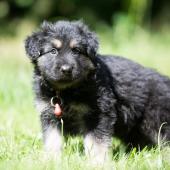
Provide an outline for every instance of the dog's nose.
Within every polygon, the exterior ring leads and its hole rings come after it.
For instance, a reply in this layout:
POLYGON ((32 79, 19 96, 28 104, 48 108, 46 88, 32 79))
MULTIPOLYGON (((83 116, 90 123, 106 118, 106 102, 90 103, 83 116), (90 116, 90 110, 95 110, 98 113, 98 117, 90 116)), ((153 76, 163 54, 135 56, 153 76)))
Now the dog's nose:
POLYGON ((62 65, 61 67, 61 71, 65 74, 71 74, 72 72, 73 67, 69 65, 62 65))

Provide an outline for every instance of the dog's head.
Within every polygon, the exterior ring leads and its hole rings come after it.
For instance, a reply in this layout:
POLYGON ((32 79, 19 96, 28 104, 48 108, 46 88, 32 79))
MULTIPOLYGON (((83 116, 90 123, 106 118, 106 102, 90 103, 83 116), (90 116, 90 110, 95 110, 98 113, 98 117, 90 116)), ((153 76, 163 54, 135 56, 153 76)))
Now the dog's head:
POLYGON ((40 30, 34 33, 26 39, 25 44, 26 51, 29 56, 31 60, 37 67, 42 75, 49 81, 55 85, 59 88, 63 88, 74 85, 84 80, 95 68, 92 61, 96 54, 98 47, 98 42, 96 36, 93 32, 89 31, 87 27, 83 23, 79 21, 75 22, 63 21, 58 21, 60 22, 52 23, 44 22, 41 27, 40 30))

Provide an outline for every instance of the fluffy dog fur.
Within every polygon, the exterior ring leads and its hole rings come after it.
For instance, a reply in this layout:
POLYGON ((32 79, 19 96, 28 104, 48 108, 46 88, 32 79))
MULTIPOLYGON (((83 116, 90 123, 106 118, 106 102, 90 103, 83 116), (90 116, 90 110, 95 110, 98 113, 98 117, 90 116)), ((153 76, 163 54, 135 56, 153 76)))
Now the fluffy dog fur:
POLYGON ((162 123, 167 122, 162 128, 160 134, 162 139, 170 140, 170 81, 167 77, 127 59, 116 56, 105 56, 97 54, 98 42, 95 34, 88 29, 82 22, 59 21, 55 23, 44 22, 39 31, 34 33, 26 39, 25 44, 26 51, 34 66, 34 89, 36 96, 36 106, 41 114, 41 120, 45 146, 50 151, 56 154, 60 153, 62 146, 62 141, 60 132, 61 126, 60 119, 54 115, 54 108, 50 103, 51 98, 57 95, 62 102, 61 106, 63 111, 62 118, 64 122, 64 134, 74 135, 79 134, 84 135, 85 152, 91 156, 95 160, 99 162, 107 156, 108 149, 111 143, 111 137, 116 136, 132 146, 139 146, 152 145, 157 143, 158 132, 162 123))

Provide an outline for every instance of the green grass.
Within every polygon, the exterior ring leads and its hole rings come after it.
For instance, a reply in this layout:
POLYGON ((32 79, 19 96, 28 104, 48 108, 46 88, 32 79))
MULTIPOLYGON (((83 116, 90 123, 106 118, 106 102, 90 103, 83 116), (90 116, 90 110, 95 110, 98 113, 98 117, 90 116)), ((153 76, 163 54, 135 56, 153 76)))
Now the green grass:
MULTIPOLYGON (((112 161, 106 164, 102 167, 93 167, 87 160, 83 152, 82 138, 78 137, 74 139, 70 137, 64 145, 64 149, 62 157, 62 161, 56 161, 46 158, 43 149, 38 113, 35 110, 33 104, 33 93, 31 87, 32 77, 32 69, 30 64, 24 53, 23 46, 23 36, 13 39, 0 39, 0 46, 1 53, 0 64, 0 74, 1 72, 0 81, 0 169, 5 170, 24 170, 52 169, 73 170, 109 169, 126 170, 138 170, 162 169, 160 170, 170 169, 170 148, 168 147, 163 148, 159 147, 149 150, 145 149, 138 153, 134 148, 129 154, 125 153, 125 148, 118 139, 113 139, 113 148, 112 161)), ((167 75, 170 75, 170 42, 169 33, 150 34, 142 31, 138 32, 134 37, 129 40, 113 35, 112 30, 103 31, 105 28, 103 30, 99 30, 101 43, 100 53, 111 53, 125 56, 134 60, 146 66, 150 66, 167 75)))

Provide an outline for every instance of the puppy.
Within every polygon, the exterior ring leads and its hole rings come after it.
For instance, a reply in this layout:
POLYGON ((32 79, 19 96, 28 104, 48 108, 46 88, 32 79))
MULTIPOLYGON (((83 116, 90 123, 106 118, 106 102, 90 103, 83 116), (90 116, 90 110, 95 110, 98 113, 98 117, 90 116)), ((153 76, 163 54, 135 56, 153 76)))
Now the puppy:
POLYGON ((124 58, 116 56, 107 56, 97 54, 98 46, 98 41, 95 34, 88 29, 88 27, 79 21, 74 22, 64 21, 60 21, 53 23, 44 22, 38 31, 27 37, 25 44, 26 51, 34 67, 34 87, 36 107, 41 114, 41 121, 45 147, 50 152, 59 155, 62 147, 61 120, 64 122, 63 130, 65 135, 84 135, 85 153, 95 161, 100 163, 107 159, 109 146, 111 146, 111 138, 114 136, 118 137, 128 144, 134 147, 137 146, 143 147, 147 145, 153 145, 157 143, 158 133, 162 124, 165 123, 162 127, 159 134, 162 139, 166 140, 170 140, 170 79, 150 69, 144 67, 134 62, 124 58))

